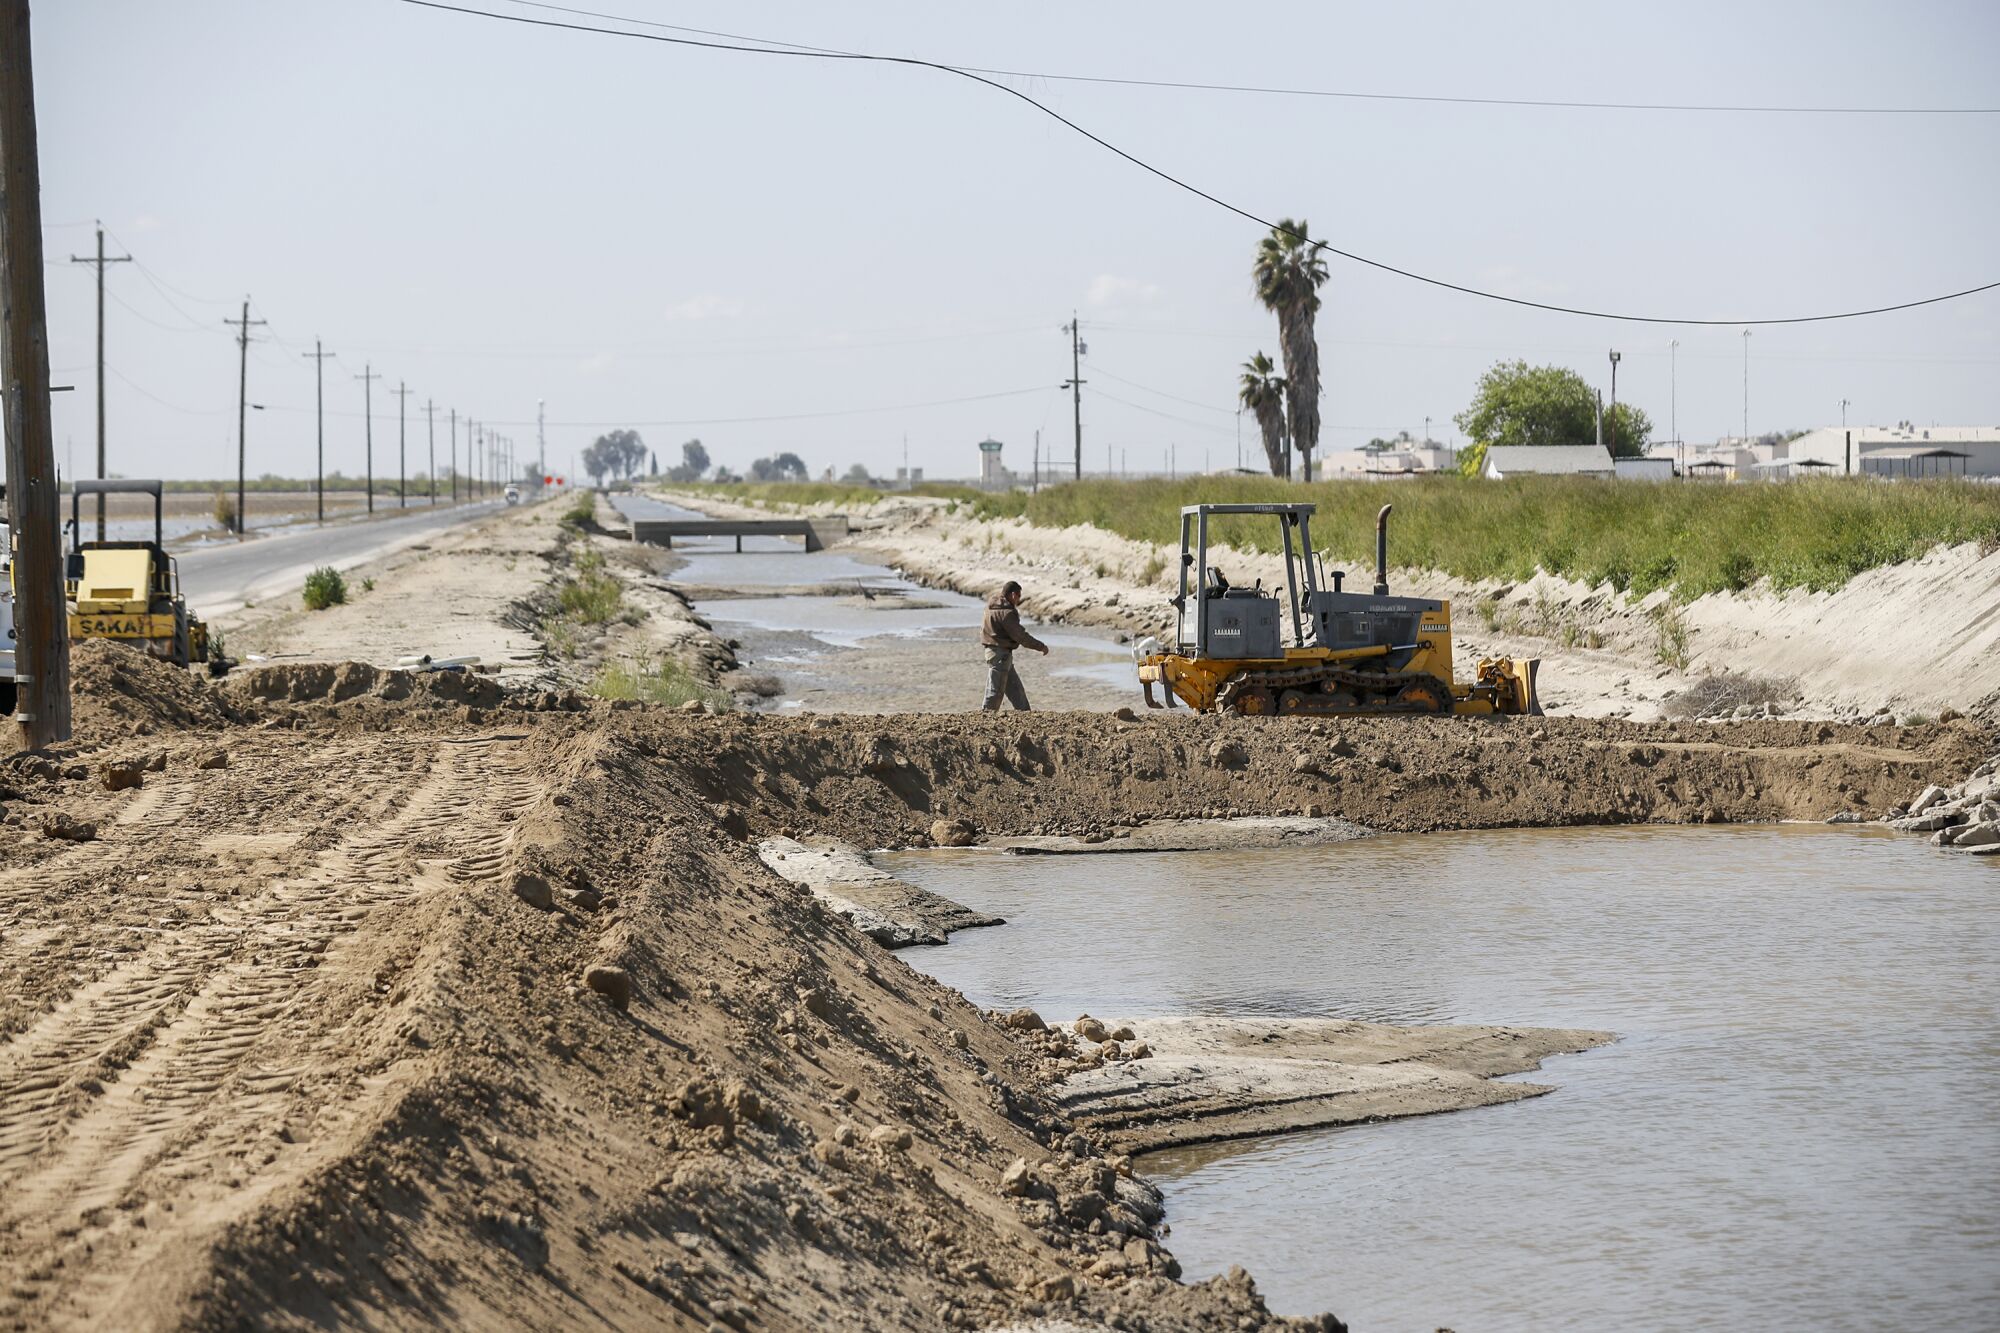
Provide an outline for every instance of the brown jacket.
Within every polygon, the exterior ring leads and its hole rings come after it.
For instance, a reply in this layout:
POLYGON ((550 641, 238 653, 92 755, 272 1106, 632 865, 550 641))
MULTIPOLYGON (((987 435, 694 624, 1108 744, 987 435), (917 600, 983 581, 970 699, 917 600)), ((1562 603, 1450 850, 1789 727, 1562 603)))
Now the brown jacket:
POLYGON ((984 647, 1011 651, 1017 647, 1045 651, 1045 645, 1028 632, 1021 624, 1017 608, 1007 603, 1001 595, 996 595, 986 606, 981 632, 981 642, 984 647))

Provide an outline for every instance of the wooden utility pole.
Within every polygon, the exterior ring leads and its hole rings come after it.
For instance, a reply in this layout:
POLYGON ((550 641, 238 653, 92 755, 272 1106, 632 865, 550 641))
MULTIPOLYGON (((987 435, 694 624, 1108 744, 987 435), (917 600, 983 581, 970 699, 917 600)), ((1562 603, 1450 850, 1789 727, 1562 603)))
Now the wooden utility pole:
POLYGON ((398 389, 391 391, 399 397, 399 479, 398 486, 399 508, 406 507, 406 415, 407 397, 411 392, 403 381, 399 381, 398 389))
POLYGON ((451 503, 455 506, 458 502, 458 476, 456 446, 457 418, 456 408, 450 409, 450 438, 449 436, 451 503))
POLYGON ((247 349, 249 342, 248 329, 252 324, 261 325, 267 321, 250 319, 248 315, 249 299, 246 295, 239 320, 223 322, 239 324, 238 338, 240 353, 239 384, 239 470, 235 527, 239 538, 245 535, 247 528, 245 485, 247 453, 247 349))
POLYGON ((366 451, 366 476, 367 512, 371 515, 374 511, 374 503, 372 477, 372 381, 382 377, 372 371, 372 365, 364 362, 364 372, 356 377, 364 382, 364 408, 366 451))
POLYGON ((324 523, 324 420, 323 387, 324 360, 336 354, 324 352, 320 340, 315 338, 315 351, 301 354, 315 360, 317 377, 316 394, 317 440, 317 476, 316 489, 318 522, 324 523))
POLYGON ((17 697, 14 719, 21 748, 40 749, 68 740, 71 733, 69 668, 57 483, 52 442, 37 145, 28 0, 0 0, 0 303, 0 360, 7 438, 7 499, 14 543, 17 697))
MULTIPOLYGON (((105 268, 109 263, 131 262, 131 256, 106 257, 104 243, 104 231, 100 223, 96 228, 96 254, 95 258, 72 256, 71 263, 95 264, 97 284, 97 412, 97 478, 102 479, 106 477, 105 372, 105 268)), ((106 497, 101 492, 96 498, 96 536, 100 544, 106 540, 106 497)))
POLYGON ((1081 479, 1082 444, 1081 439, 1080 390, 1083 382, 1080 377, 1080 357, 1083 346, 1080 340, 1080 327, 1073 312, 1072 321, 1064 327, 1072 336, 1073 371, 1071 379, 1060 387, 1071 389, 1073 396, 1074 430, 1074 476, 1077 481, 1081 479))
POLYGON ((429 481, 429 504, 434 507, 437 501, 437 490, 435 474, 435 403, 427 398, 425 409, 427 420, 428 459, 427 474, 429 481))

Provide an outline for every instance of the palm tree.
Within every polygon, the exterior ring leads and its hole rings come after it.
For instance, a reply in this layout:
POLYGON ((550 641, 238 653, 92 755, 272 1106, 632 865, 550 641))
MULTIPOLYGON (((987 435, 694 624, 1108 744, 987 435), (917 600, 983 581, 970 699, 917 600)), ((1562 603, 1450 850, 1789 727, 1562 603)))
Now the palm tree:
POLYGON ((1319 433, 1319 378, 1314 321, 1321 304, 1317 289, 1329 276, 1319 243, 1309 241, 1309 222, 1282 218, 1260 242, 1253 268, 1254 291, 1263 304, 1278 316, 1282 351, 1285 365, 1288 412, 1293 442, 1301 454, 1304 480, 1311 481, 1311 458, 1319 433))
POLYGON ((1284 475, 1283 437, 1285 424, 1284 405, 1285 379, 1275 373, 1275 365, 1267 355, 1260 351, 1244 363, 1239 397, 1242 405, 1253 413, 1260 428, 1270 470, 1273 476, 1284 475))

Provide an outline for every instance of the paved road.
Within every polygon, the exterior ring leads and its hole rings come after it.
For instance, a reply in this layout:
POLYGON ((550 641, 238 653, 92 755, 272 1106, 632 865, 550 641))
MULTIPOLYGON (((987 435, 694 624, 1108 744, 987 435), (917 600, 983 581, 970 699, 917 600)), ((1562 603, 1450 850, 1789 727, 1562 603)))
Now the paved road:
POLYGON ((331 523, 324 527, 306 526, 234 544, 207 546, 177 553, 182 589, 192 608, 206 618, 239 609, 244 603, 297 592, 311 568, 327 564, 343 571, 422 540, 426 536, 506 507, 500 501, 424 510, 388 519, 331 523))

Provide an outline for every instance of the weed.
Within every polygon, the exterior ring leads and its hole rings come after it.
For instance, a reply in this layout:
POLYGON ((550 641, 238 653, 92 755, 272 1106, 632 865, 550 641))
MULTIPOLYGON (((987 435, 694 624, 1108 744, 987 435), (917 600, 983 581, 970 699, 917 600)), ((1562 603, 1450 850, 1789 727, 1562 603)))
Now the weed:
POLYGON ((1736 672, 1723 672, 1703 676, 1685 689, 1676 692, 1665 701, 1664 712, 1671 718, 1691 718, 1730 714, 1740 707, 1759 708, 1766 704, 1783 702, 1793 696, 1796 682, 1787 678, 1762 677, 1736 672))
POLYGON ((1107 573, 1105 565, 1101 561, 1093 563, 1092 572, 1095 577, 1101 580, 1107 577, 1107 573))
POLYGON ((212 625, 208 627, 207 636, 209 655, 211 661, 219 661, 226 657, 226 633, 220 628, 212 625))
POLYGON ((317 611, 345 603, 347 596, 346 582, 339 571, 329 566, 322 566, 311 570, 305 581, 303 591, 303 604, 309 610, 317 611))
POLYGON ((577 494, 570 505, 564 511, 560 520, 561 525, 578 530, 594 520, 596 503, 594 491, 584 491, 577 494))
POLYGON ((1150 586, 1156 583, 1167 566, 1167 561, 1164 555, 1156 552, 1149 556, 1143 568, 1140 581, 1143 585, 1150 586))
POLYGON ((1656 608, 1652 614, 1655 630, 1655 659, 1660 663, 1678 672, 1685 672, 1691 660, 1691 629, 1682 610, 1670 602, 1656 608))
POLYGON ((1487 631, 1492 632, 1499 628, 1501 605, 1497 598, 1490 598, 1480 602, 1477 608, 1477 613, 1482 624, 1487 631))
POLYGON ((674 707, 697 699, 716 711, 731 707, 730 694, 703 681, 681 661, 667 656, 652 662, 620 662, 605 668, 590 685, 591 691, 599 697, 612 700, 636 700, 674 707))
POLYGON ((376 585, 376 580, 371 576, 365 576, 361 581, 361 590, 365 593, 372 592, 376 585))

